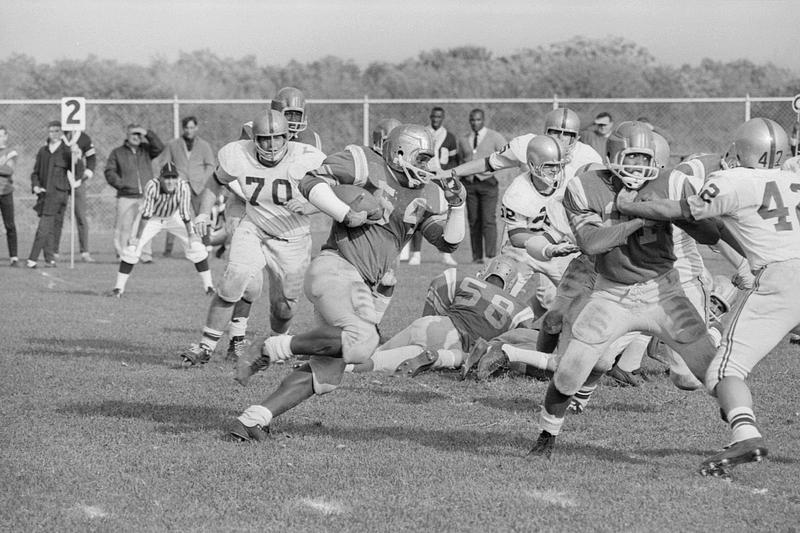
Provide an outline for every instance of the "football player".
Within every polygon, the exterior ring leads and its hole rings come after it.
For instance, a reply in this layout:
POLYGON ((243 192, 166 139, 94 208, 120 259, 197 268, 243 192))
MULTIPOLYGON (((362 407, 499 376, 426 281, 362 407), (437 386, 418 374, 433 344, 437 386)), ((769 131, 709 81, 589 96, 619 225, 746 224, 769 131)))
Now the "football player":
POLYGON ((269 278, 270 324, 273 331, 286 331, 299 298, 304 272, 310 261, 311 245, 310 220, 303 207, 307 203, 300 194, 299 183, 305 173, 318 167, 324 159, 324 153, 311 146, 290 141, 288 123, 281 112, 268 110, 259 114, 252 124, 253 140, 241 140, 228 143, 219 151, 217 168, 203 193, 200 212, 195 219, 195 226, 202 236, 209 230, 211 209, 222 186, 234 183, 247 199, 245 216, 234 231, 228 261, 217 293, 213 298, 199 345, 193 345, 180 355, 185 366, 195 366, 207 363, 231 317, 234 305, 241 300, 251 303, 260 295, 263 281, 262 270, 266 268, 269 278))
POLYGON ((119 298, 124 293, 127 281, 134 266, 139 261, 144 247, 159 233, 163 230, 175 235, 182 243, 186 258, 193 263, 202 280, 206 294, 213 294, 214 289, 207 259, 208 253, 201 241, 195 234, 192 225, 191 191, 187 181, 179 179, 178 170, 172 162, 168 162, 162 167, 159 177, 148 181, 145 186, 143 209, 136 236, 129 239, 128 245, 122 250, 116 282, 108 296, 119 298))
MULTIPOLYGON (((322 149, 320 135, 309 128, 305 106, 305 97, 299 89, 292 87, 285 87, 280 89, 271 103, 271 109, 282 113, 286 119, 289 131, 289 141, 306 144, 314 147, 318 150, 322 149)), ((234 305, 228 334, 230 336, 226 359, 235 361, 244 354, 247 325, 252 304, 252 300, 242 299, 234 305)), ((247 198, 241 195, 239 190, 234 186, 228 194, 225 217, 227 229, 230 236, 244 215, 247 198)), ((317 211, 306 202, 302 202, 296 197, 286 202, 286 207, 301 214, 311 214, 317 211)), ((281 323, 271 321, 271 334, 283 334, 288 330, 288 321, 281 323)), ((243 124, 240 140, 252 139, 253 120, 243 124)))
POLYGON ((306 175, 301 182, 301 189, 309 201, 334 219, 330 236, 321 253, 312 262, 305 276, 305 294, 313 304, 319 324, 317 328, 302 334, 273 336, 266 339, 261 352, 249 362, 240 359, 236 379, 244 385, 253 374, 273 361, 284 360, 294 354, 310 354, 309 361, 293 371, 261 405, 250 406, 236 420, 230 433, 233 438, 244 441, 262 440, 272 419, 314 395, 327 394, 338 387, 347 364, 365 363, 380 343, 377 328, 394 289, 393 271, 400 250, 416 231, 421 231, 427 240, 442 252, 453 252, 465 234, 464 191, 458 182, 435 185, 430 182, 434 175, 427 170, 433 151, 433 140, 425 128, 419 125, 405 124, 393 129, 382 146, 382 158, 372 150, 353 145, 328 157, 319 169, 306 175), (367 211, 355 211, 337 197, 331 186, 337 183, 355 184, 373 195, 382 207, 382 215, 377 220, 367 220, 367 211))
POLYGON ((381 346, 366 363, 354 367, 351 371, 360 372, 372 371, 393 372, 399 375, 414 377, 424 370, 436 368, 459 368, 464 361, 465 356, 479 339, 491 339, 508 330, 522 326, 531 327, 533 320, 533 313, 526 301, 509 293, 507 288, 515 283, 517 274, 515 262, 509 258, 498 256, 490 262, 486 269, 476 276, 459 275, 456 269, 449 269, 433 279, 428 289, 422 316, 381 346))
MULTIPOLYGON (((592 163, 602 163, 602 158, 593 148, 579 141, 580 119, 575 112, 567 108, 558 108, 547 113, 544 118, 544 134, 555 138, 561 146, 561 157, 564 163, 563 173, 555 183, 556 187, 551 189, 542 183, 541 189, 530 182, 530 178, 516 178, 505 192, 501 204, 501 217, 505 221, 507 230, 503 235, 500 253, 510 255, 528 268, 520 268, 519 283, 525 285, 534 273, 540 273, 537 280, 537 299, 542 308, 537 310, 537 316, 550 305, 555 294, 555 288, 573 256, 556 257, 549 261, 538 260, 525 252, 523 235, 513 237, 511 231, 525 233, 521 226, 542 226, 548 217, 548 206, 561 201, 567 183, 572 179, 579 168, 592 163)), ((518 167, 527 173, 530 169, 528 154, 529 142, 538 135, 531 133, 513 138, 502 150, 491 155, 487 158, 468 162, 456 167, 452 172, 454 177, 461 177, 480 172, 494 172, 505 169, 518 167)))
POLYGON ((731 426, 731 442, 725 449, 701 462, 700 471, 702 475, 727 476, 729 466, 760 460, 768 454, 762 434, 756 426, 751 393, 745 380, 756 364, 768 354, 782 338, 800 323, 800 286, 785 282, 800 276, 800 221, 790 207, 800 203, 800 189, 796 173, 780 170, 781 161, 789 154, 788 137, 780 125, 769 119, 755 118, 746 122, 733 133, 733 141, 723 158, 728 169, 711 174, 698 194, 680 201, 661 199, 633 202, 629 196, 619 197, 618 207, 623 213, 660 220, 702 220, 718 216, 741 243, 756 278, 755 284, 744 296, 726 326, 721 345, 709 367, 705 377, 705 386, 717 398, 723 418, 731 426))
MULTIPOLYGON (((613 355, 608 350, 609 346, 626 333, 638 331, 656 335, 683 357, 694 376, 701 380, 715 352, 715 344, 708 332, 704 319, 683 292, 678 272, 674 268, 675 256, 670 223, 648 223, 644 219, 623 217, 615 207, 615 196, 621 190, 637 190, 644 187, 651 194, 666 198, 675 193, 673 173, 661 170, 656 162, 652 133, 646 125, 634 122, 623 122, 615 128, 607 142, 606 169, 586 171, 567 183, 564 204, 578 244, 584 253, 595 256, 597 279, 585 305, 578 313, 571 327, 571 336, 548 388, 539 419, 540 435, 530 453, 550 457, 572 398, 582 385, 596 383, 600 375, 611 368, 613 355)), ((699 242, 713 244, 720 239, 715 221, 680 223, 699 242)))

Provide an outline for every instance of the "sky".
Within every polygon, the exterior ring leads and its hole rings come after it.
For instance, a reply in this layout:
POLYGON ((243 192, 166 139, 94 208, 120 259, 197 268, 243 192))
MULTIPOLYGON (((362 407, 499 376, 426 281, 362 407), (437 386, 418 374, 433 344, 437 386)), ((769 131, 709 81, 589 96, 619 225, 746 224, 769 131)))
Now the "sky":
POLYGON ((726 62, 742 58, 758 63, 770 62, 800 72, 797 38, 800 6, 796 0, 483 0, 225 0, 0 0, 0 60, 19 52, 46 64, 58 59, 84 59, 91 54, 101 58, 146 65, 156 56, 174 60, 179 53, 207 49, 222 58, 254 55, 260 65, 284 65, 292 59, 306 63, 330 54, 365 66, 374 61, 398 62, 416 56, 422 51, 470 45, 484 47, 499 55, 582 36, 592 38, 620 36, 648 49, 659 61, 671 65, 696 64, 705 57, 726 62))

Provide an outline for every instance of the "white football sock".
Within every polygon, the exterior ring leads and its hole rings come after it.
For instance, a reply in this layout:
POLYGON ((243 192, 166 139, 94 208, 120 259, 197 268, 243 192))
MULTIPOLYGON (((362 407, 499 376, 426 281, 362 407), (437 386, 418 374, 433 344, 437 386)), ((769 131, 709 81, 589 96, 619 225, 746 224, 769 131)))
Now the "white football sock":
POLYGON ((552 354, 547 354, 543 352, 518 348, 509 344, 503 344, 501 348, 509 359, 509 362, 514 362, 523 363, 546 371, 548 367, 548 362, 552 354))
POLYGON ((260 405, 251 405, 237 418, 241 423, 248 427, 259 425, 266 428, 271 422, 273 415, 269 409, 260 405))

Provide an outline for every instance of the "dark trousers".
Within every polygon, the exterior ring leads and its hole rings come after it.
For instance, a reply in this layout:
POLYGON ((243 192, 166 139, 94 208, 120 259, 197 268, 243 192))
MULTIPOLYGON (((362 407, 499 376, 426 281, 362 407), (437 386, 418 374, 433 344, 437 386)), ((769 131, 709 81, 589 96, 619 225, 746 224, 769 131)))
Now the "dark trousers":
MULTIPOLYGON (((75 218, 77 229, 79 244, 79 249, 81 253, 89 251, 89 238, 88 240, 89 229, 87 211, 86 185, 82 184, 79 188, 75 189, 75 218)), ((63 221, 67 210, 55 220, 54 245, 54 252, 59 253, 61 237, 63 229, 63 221)), ((69 216, 66 216, 68 220, 69 216)))
POLYGON ((63 220, 64 213, 68 204, 69 195, 68 191, 52 190, 47 192, 45 199, 41 217, 38 226, 34 242, 29 257, 30 260, 37 261, 40 254, 44 250, 44 256, 46 262, 54 261, 56 229, 56 222, 58 219, 63 220))
POLYGON ((499 192, 497 178, 491 177, 483 181, 476 180, 472 181, 464 180, 463 183, 467 193, 466 205, 473 261, 481 259, 485 256, 489 258, 494 257, 497 253, 497 219, 496 212, 499 192))
POLYGON ((9 253, 9 257, 17 257, 17 236, 15 223, 14 210, 13 191, 6 194, 0 195, 0 211, 6 232, 7 244, 9 253))

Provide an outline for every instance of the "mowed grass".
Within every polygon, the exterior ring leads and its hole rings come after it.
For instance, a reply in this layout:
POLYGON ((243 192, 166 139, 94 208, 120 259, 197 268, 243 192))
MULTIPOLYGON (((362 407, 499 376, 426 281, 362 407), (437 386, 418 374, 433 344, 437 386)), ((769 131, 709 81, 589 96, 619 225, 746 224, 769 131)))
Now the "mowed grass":
MULTIPOLYGON (((718 419, 716 403, 703 392, 684 393, 674 388, 653 362, 646 363, 653 380, 640 388, 601 387, 584 415, 569 417, 552 461, 525 457, 537 434, 535 422, 547 383, 512 376, 485 383, 459 381, 457 372, 431 372, 410 381, 378 374, 347 375, 340 390, 308 401, 274 421, 271 441, 252 445, 224 441, 223 429, 242 409, 265 398, 292 369, 287 365, 271 367, 243 389, 232 380, 233 368, 222 361, 227 338, 205 369, 176 370, 177 354, 191 342, 197 342, 209 302, 191 265, 183 259, 158 259, 154 265, 137 265, 121 301, 100 296, 113 285, 116 268, 112 254, 100 254, 101 263, 41 270, 0 268, 1 332, 0 412, 2 416, 0 475, 0 529, 7 531, 628 531, 796 531, 800 522, 800 407, 796 394, 800 365, 799 348, 783 341, 752 375, 757 417, 771 447, 769 460, 736 468, 732 482, 697 475, 698 463, 728 441, 728 428, 718 419)), ((400 266, 398 291, 382 329, 394 334, 420 313, 427 281, 442 269, 435 251, 427 247, 422 267, 400 266)), ((302 331, 314 324, 311 306, 303 300, 293 330, 302 331)), ((250 330, 266 332, 266 304, 256 303, 250 330)), ((223 263, 215 259, 212 272, 219 278, 223 263)), ((465 246, 456 256, 465 263, 470 255, 465 246)), ((474 273, 478 267, 464 263, 463 272, 474 273)))

